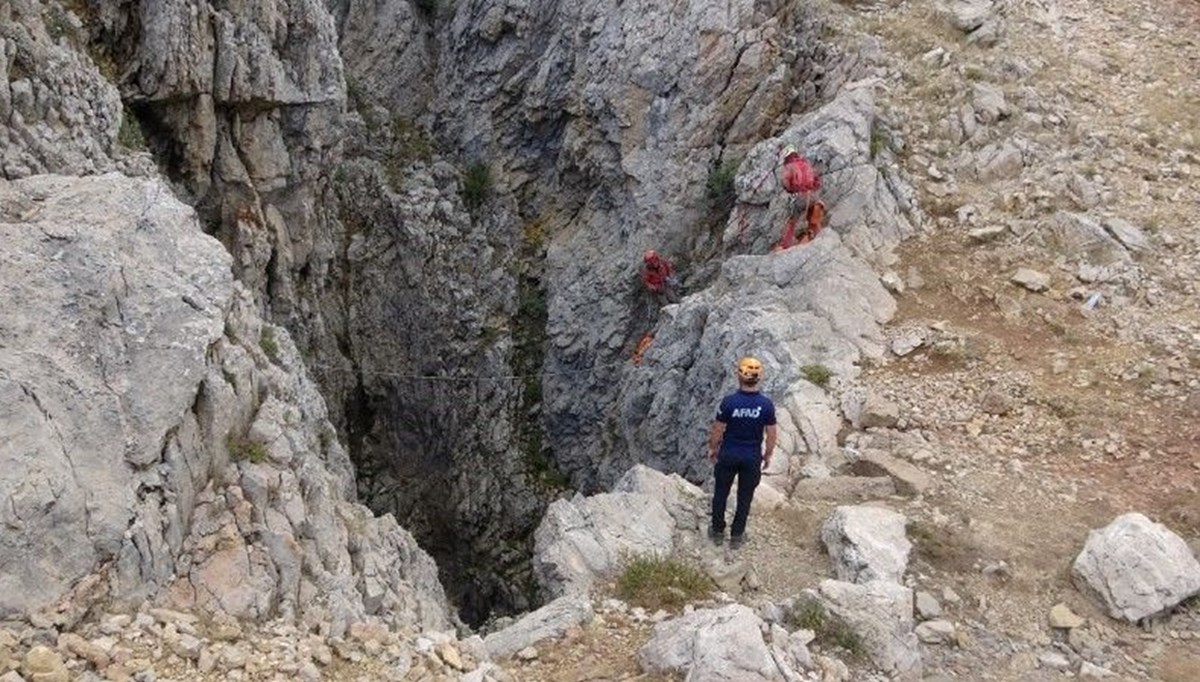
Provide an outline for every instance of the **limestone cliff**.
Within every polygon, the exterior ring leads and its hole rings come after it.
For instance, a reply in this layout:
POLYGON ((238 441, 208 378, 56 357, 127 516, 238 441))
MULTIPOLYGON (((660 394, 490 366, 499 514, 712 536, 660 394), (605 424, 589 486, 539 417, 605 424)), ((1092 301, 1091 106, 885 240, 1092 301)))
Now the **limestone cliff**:
POLYGON ((353 470, 326 416, 324 403, 286 332, 260 320, 248 291, 231 278, 229 254, 200 230, 193 210, 177 201, 162 182, 112 174, 88 177, 40 176, 0 185, 3 243, 0 253, 0 288, 7 303, 0 312, 0 389, 5 394, 0 474, 6 499, 0 517, 6 530, 0 541, 0 615, 54 608, 55 602, 71 587, 79 597, 60 608, 79 610, 96 599, 138 602, 147 599, 245 618, 294 617, 340 628, 371 613, 395 622, 445 627, 451 617, 432 561, 391 518, 378 519, 354 502, 353 470))

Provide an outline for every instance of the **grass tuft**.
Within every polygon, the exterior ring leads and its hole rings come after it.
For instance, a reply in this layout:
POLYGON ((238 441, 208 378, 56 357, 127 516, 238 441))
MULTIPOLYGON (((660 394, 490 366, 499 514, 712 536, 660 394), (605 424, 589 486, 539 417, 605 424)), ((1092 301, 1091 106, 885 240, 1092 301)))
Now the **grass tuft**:
POLYGON ((253 441, 246 437, 229 434, 225 440, 231 461, 249 461, 256 464, 260 464, 266 461, 269 456, 265 446, 261 443, 253 441))
POLYGON ((888 142, 887 135, 881 126, 877 125, 873 125, 871 131, 869 154, 872 160, 876 159, 881 152, 885 150, 888 142))
POLYGON ((263 327, 261 333, 259 343, 261 349, 267 356, 272 363, 278 363, 279 357, 279 348, 273 327, 263 327))
POLYGON ((627 559, 624 569, 617 581, 616 588, 617 594, 628 603, 650 609, 681 607, 685 604, 703 599, 712 592, 713 584, 710 578, 699 569, 672 559, 643 555, 627 559))
POLYGON ((801 373, 806 380, 815 385, 822 388, 827 388, 832 377, 832 372, 828 367, 822 364, 808 364, 800 368, 801 373))
POLYGON ((784 612, 784 623, 791 629, 807 629, 815 633, 817 643, 823 646, 843 650, 851 660, 862 660, 867 654, 866 647, 861 637, 844 619, 830 612, 814 598, 800 598, 784 612))
POLYGON ((123 112, 117 140, 119 144, 127 149, 134 151, 143 151, 147 148, 145 136, 139 122, 127 106, 123 112))
POLYGON ((491 171, 488 165, 482 161, 475 161, 468 165, 464 174, 461 195, 466 206, 473 211, 483 205, 491 193, 492 185, 491 171))

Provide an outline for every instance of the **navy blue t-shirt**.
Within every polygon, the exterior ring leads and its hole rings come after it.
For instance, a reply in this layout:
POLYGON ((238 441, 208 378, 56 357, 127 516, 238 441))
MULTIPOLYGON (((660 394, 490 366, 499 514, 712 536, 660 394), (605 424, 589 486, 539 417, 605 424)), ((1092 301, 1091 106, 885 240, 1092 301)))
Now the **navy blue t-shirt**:
POLYGON ((775 409, 772 400, 759 393, 740 390, 727 396, 721 401, 716 417, 717 421, 724 423, 726 427, 719 451, 720 455, 741 458, 756 458, 762 455, 761 448, 765 427, 776 424, 775 409))

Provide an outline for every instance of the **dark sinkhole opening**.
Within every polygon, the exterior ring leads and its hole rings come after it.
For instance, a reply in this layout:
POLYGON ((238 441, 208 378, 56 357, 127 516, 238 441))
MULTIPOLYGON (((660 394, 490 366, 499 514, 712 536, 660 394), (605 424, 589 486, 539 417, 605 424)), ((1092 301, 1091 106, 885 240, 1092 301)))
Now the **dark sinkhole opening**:
MULTIPOLYGON (((475 629, 495 618, 525 612, 541 605, 532 569, 533 535, 549 502, 569 489, 569 480, 561 473, 547 447, 541 409, 546 316, 545 291, 538 275, 518 272, 515 309, 506 326, 505 354, 482 352, 478 357, 426 354, 437 361, 412 361, 412 374, 372 375, 363 371, 343 403, 346 441, 356 472, 359 499, 378 515, 392 513, 438 564, 440 580, 461 621, 475 629)), ((443 347, 426 338, 412 338, 413 349, 443 347)))

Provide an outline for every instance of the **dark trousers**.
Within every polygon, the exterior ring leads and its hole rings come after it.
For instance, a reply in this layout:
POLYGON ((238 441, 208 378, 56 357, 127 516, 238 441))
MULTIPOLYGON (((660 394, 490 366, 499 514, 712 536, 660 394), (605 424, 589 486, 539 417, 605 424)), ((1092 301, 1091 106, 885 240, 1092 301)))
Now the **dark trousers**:
POLYGON ((759 459, 720 457, 714 467, 715 490, 712 505, 712 514, 711 527, 714 532, 723 532, 725 528, 725 515, 728 497, 735 478, 737 478, 737 500, 734 517, 731 528, 731 536, 738 536, 744 534, 754 492, 761 479, 761 464, 759 459))

